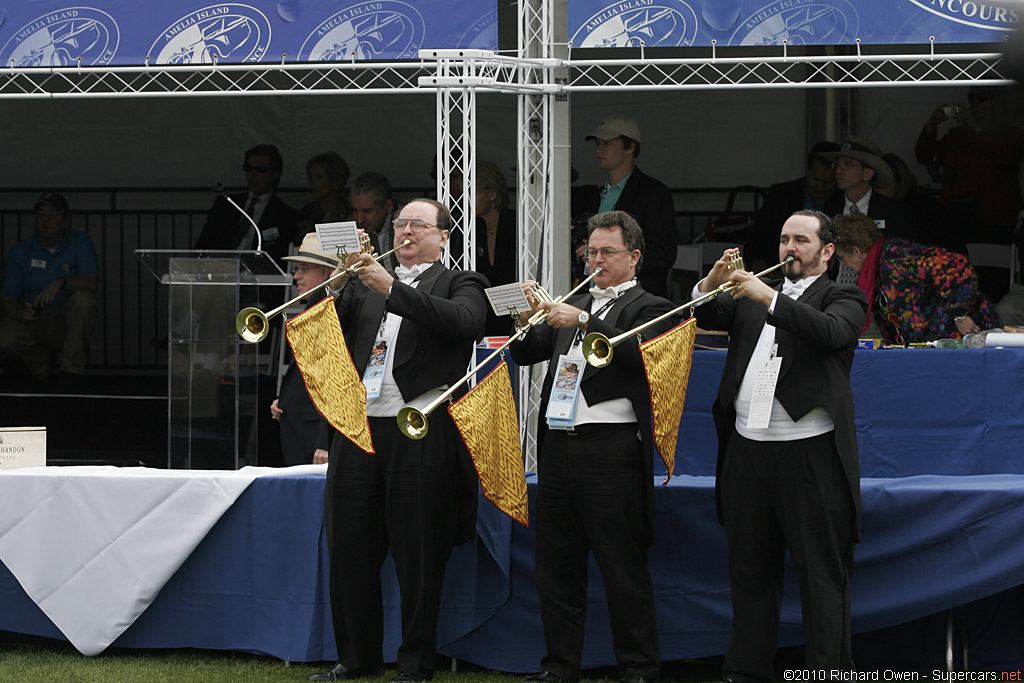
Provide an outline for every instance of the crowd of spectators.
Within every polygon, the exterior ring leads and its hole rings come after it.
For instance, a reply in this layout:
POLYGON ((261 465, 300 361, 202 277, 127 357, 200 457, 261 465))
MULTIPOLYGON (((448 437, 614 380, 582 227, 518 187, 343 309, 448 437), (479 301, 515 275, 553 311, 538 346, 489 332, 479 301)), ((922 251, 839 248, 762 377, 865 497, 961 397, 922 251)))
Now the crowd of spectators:
MULTIPOLYGON (((860 136, 816 143, 807 153, 804 176, 771 185, 760 208, 740 237, 748 266, 757 270, 774 262, 778 236, 785 218, 800 209, 820 210, 830 216, 864 214, 874 222, 891 260, 897 247, 907 249, 911 262, 924 257, 919 249, 940 248, 949 254, 965 254, 968 242, 1007 244, 1023 240, 1017 221, 1022 208, 1020 166, 1024 156, 1024 132, 1013 123, 1005 88, 971 87, 965 104, 940 104, 925 121, 914 148, 916 158, 941 185, 937 195, 922 187, 905 160, 860 136)), ((92 328, 99 313, 96 253, 86 233, 70 230, 70 209, 62 195, 48 191, 35 206, 36 234, 11 249, 4 265, 0 345, 6 357, 21 359, 31 375, 39 379, 83 373, 92 328)), ((260 246, 286 269, 285 258, 318 223, 352 220, 369 235, 378 254, 391 248, 393 218, 401 208, 386 177, 372 170, 361 173, 350 186, 351 167, 337 151, 318 152, 304 163, 311 199, 298 210, 276 195, 285 164, 280 150, 272 144, 257 144, 243 154, 246 192, 216 196, 194 249, 247 250, 260 246)), ((591 214, 622 209, 638 219, 647 247, 636 275, 647 291, 665 296, 679 238, 672 195, 665 183, 643 172, 637 164, 644 139, 640 126, 633 118, 612 113, 581 137, 581 142, 594 142, 595 166, 608 176, 601 187, 573 188, 572 221, 582 226, 591 214)), ((476 169, 475 267, 497 285, 521 280, 528 275, 519 273, 519 246, 506 172, 492 161, 480 160, 476 169)), ((994 304, 1008 293, 1007 277, 997 269, 976 268, 978 291, 994 304)), ((864 278, 848 264, 852 252, 841 245, 831 276, 850 285, 864 278)), ((574 276, 584 276, 586 236, 574 234, 572 242, 574 276)), ((487 334, 505 334, 506 322, 490 314, 487 334)), ((449 247, 454 258, 462 257, 463 236, 453 234, 449 247)), ((462 177, 453 177, 453 197, 462 197, 462 177)), ((391 272, 395 264, 391 257, 382 264, 391 272)))

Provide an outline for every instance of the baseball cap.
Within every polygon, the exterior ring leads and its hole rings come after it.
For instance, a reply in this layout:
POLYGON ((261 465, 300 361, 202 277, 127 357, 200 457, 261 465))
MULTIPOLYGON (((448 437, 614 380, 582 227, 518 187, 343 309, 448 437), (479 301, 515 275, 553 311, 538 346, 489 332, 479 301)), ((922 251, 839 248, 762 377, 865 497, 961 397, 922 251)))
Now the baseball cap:
POLYGON ((56 192, 44 192, 37 200, 32 209, 38 208, 39 204, 47 204, 58 211, 65 213, 69 213, 70 211, 69 206, 65 198, 60 194, 56 192))
POLYGON ((595 138, 603 140, 612 140, 622 135, 638 142, 642 142, 640 128, 634 119, 623 115, 612 115, 603 119, 595 130, 585 136, 584 140, 589 141, 595 138))

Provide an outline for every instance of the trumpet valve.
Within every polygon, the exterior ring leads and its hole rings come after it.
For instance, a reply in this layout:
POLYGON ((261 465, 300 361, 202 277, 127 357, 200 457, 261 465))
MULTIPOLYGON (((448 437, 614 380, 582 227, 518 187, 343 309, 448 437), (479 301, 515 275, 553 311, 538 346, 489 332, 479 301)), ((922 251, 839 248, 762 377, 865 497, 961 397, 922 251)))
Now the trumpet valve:
POLYGON ((738 251, 729 257, 729 265, 728 263, 729 270, 734 271, 743 270, 745 267, 743 257, 738 251))

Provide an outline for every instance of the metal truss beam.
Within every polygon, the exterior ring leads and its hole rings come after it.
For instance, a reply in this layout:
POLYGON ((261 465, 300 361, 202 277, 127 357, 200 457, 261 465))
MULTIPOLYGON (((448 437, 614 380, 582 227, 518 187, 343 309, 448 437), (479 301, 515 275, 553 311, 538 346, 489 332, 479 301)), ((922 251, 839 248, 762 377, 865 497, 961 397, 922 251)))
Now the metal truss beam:
MULTIPOLYGON (((911 54, 825 56, 782 56, 718 58, 713 52, 710 58, 650 59, 607 59, 579 60, 553 58, 550 50, 520 50, 521 57, 502 56, 486 50, 421 50, 419 61, 294 64, 246 64, 187 66, 12 68, 0 69, 0 98, 83 98, 192 96, 293 95, 341 93, 358 94, 404 94, 429 92, 433 88, 469 88, 481 91, 545 94, 603 91, 864 87, 1006 84, 1011 82, 1001 71, 1001 53, 911 54), (549 75, 554 68, 568 69, 568 81, 554 83, 549 75)), ((521 21, 533 26, 532 13, 521 21)))
POLYGON ((196 66, 84 67, 49 68, 0 68, 0 98, 100 98, 123 97, 283 95, 332 94, 343 92, 350 94, 394 94, 425 93, 419 86, 419 78, 433 72, 435 63, 421 61, 383 63, 361 62, 352 63, 211 65, 196 66))

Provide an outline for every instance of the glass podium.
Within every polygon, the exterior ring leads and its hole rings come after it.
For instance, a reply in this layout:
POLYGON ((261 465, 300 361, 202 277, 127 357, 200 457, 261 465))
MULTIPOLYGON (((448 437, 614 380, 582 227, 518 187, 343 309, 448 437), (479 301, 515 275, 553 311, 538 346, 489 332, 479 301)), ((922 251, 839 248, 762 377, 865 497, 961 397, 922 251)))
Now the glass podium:
POLYGON ((250 343, 241 339, 235 329, 235 318, 242 308, 253 306, 265 311, 281 303, 291 279, 266 252, 209 250, 136 250, 136 255, 158 281, 169 287, 168 326, 168 467, 174 469, 231 469, 257 464, 259 417, 269 418, 269 406, 259 406, 261 364, 271 342, 250 343))

